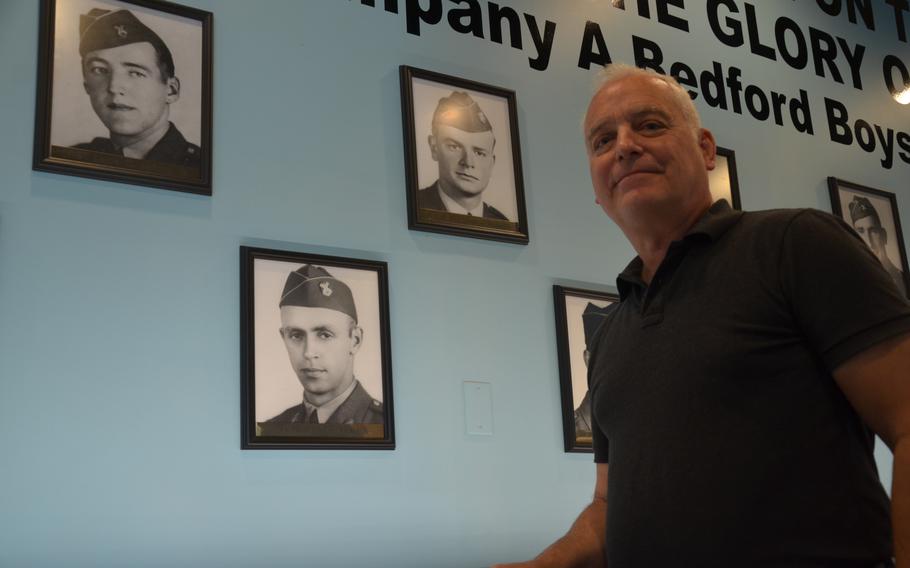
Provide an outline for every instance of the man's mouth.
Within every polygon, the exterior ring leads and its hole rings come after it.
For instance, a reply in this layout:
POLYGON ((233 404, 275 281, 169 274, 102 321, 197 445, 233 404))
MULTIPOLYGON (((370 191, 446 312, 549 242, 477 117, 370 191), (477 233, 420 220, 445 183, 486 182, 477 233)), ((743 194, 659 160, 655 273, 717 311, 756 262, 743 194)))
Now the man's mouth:
POLYGON ((305 375, 317 375, 325 372, 325 369, 317 368, 303 368, 302 371, 305 375))
POLYGON ((123 104, 115 103, 111 103, 107 105, 109 109, 116 111, 124 111, 135 110, 135 107, 123 104))
POLYGON ((459 172, 455 174, 460 178, 469 180, 473 181, 477 181, 480 179, 472 175, 463 172, 459 172))

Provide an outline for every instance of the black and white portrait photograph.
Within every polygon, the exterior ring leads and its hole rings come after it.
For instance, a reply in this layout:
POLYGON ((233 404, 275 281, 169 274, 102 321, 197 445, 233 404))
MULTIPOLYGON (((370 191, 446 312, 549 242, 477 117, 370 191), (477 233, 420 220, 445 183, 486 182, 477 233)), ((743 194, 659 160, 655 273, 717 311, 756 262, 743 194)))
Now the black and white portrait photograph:
POLYGON ((211 195, 212 81, 212 13, 157 0, 43 0, 40 40, 38 101, 36 108, 34 169, 211 195))
POLYGON ((903 238, 895 194, 835 178, 830 176, 827 181, 832 204, 832 212, 852 227, 878 259, 897 287, 906 297, 910 297, 910 277, 908 277, 908 260, 903 238))
POLYGON ((401 65, 400 71, 406 167, 409 228, 413 229, 527 244, 528 233, 521 165, 515 92, 461 78, 401 65))
POLYGON ((384 262, 341 258, 241 246, 241 292, 242 448, 247 449, 394 449, 392 402, 387 270, 384 262))
POLYGON ((564 438, 566 452, 593 452, 590 399, 587 384, 587 369, 592 341, 596 332, 606 316, 611 305, 619 301, 618 296, 610 293, 553 285, 554 299, 564 438))
POLYGON ((735 156, 735 151, 717 146, 716 150, 715 169, 708 171, 709 185, 713 201, 724 199, 733 209, 741 210, 740 194, 739 190, 735 156))

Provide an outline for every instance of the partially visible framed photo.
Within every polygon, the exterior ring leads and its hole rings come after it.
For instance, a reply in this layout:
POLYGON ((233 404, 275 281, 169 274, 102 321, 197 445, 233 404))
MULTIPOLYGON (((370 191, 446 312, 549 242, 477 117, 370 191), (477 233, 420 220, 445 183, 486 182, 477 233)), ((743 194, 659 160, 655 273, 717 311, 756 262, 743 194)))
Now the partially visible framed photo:
POLYGON ((241 448, 246 449, 395 449, 393 414, 387 264, 382 262, 240 246, 241 308, 241 448))
POLYGON ((827 181, 834 214, 840 217, 855 230, 878 259, 904 295, 910 297, 910 274, 895 194, 828 176, 827 181))
POLYGON ((740 192, 738 182, 735 154, 733 150, 718 146, 716 154, 716 165, 714 169, 708 172, 710 189, 713 201, 724 199, 730 204, 733 209, 741 210, 740 192))
POLYGON ((39 40, 39 61, 33 165, 36 170, 164 188, 206 195, 212 194, 212 13, 159 0, 42 0, 39 40))
POLYGON ((590 343, 599 326, 604 319, 611 305, 620 300, 616 294, 553 285, 559 370, 565 452, 593 452, 590 398, 588 394, 587 369, 590 343))
POLYGON ((400 74, 407 185, 408 220, 410 229, 525 244, 529 242, 527 217, 520 154, 516 96, 514 91, 408 66, 400 66, 400 74))

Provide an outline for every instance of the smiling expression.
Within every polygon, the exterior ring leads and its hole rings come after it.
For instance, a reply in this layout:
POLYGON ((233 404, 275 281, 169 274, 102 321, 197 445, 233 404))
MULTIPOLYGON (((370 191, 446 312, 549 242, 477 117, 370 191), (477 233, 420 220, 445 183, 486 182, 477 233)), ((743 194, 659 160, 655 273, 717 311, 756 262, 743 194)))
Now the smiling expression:
POLYGON ((710 205, 707 171, 713 169, 715 148, 713 136, 706 129, 697 129, 688 122, 670 90, 670 86, 658 79, 638 76, 619 78, 598 92, 592 100, 585 121, 585 140, 596 201, 620 227, 632 224, 646 213, 659 210, 686 214, 695 208, 703 209, 710 205))
POLYGON ((167 123, 169 105, 179 99, 179 82, 173 77, 164 79, 159 68, 157 54, 153 46, 147 42, 139 42, 88 52, 83 59, 83 70, 84 86, 95 112, 112 134, 127 137, 141 137, 143 133, 167 123))

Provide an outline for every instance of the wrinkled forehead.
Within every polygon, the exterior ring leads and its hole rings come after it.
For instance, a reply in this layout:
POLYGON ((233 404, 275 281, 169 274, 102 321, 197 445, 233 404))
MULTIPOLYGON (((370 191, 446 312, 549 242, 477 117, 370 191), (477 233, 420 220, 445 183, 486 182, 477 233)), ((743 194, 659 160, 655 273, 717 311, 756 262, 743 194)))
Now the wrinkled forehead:
POLYGON ((456 142, 465 147, 480 148, 491 150, 495 142, 495 138, 492 131, 474 132, 470 132, 448 125, 441 124, 437 126, 435 134, 439 142, 452 141, 456 142))
POLYGON ((334 309, 318 307, 308 307, 292 305, 285 305, 280 308, 280 314, 282 327, 307 330, 319 328, 346 329, 354 322, 348 314, 334 309))

